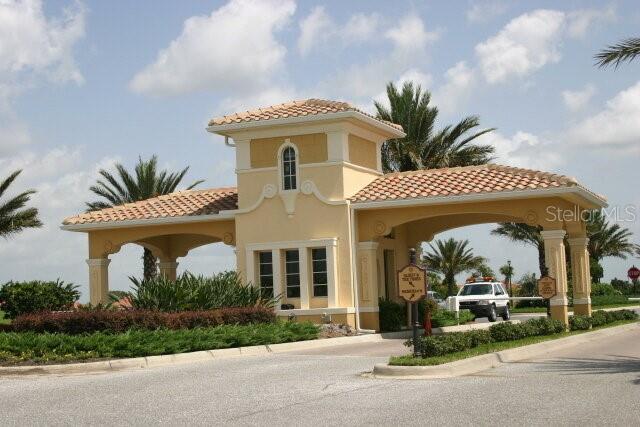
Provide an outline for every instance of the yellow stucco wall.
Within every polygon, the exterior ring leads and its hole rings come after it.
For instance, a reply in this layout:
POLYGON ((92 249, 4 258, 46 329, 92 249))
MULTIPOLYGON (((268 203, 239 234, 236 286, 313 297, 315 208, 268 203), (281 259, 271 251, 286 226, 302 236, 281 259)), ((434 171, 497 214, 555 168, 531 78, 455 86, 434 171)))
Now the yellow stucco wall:
POLYGON ((349 158, 351 163, 367 168, 377 170, 377 152, 376 143, 352 134, 349 134, 348 138, 349 150, 349 158))
POLYGON ((264 138, 252 139, 250 143, 250 159, 252 168, 258 168, 273 167, 277 166, 278 151, 287 138, 292 144, 296 145, 300 157, 299 164, 318 163, 327 161, 327 136, 323 133, 312 134, 264 138))

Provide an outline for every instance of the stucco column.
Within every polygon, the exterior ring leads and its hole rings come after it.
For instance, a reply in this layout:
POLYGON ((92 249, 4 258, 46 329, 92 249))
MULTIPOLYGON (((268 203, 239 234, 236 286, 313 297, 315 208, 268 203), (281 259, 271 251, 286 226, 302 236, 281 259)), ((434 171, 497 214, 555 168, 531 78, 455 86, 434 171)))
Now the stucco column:
POLYGON ((299 249, 299 258, 300 280, 300 309, 309 309, 310 289, 309 270, 308 255, 309 251, 306 247, 299 249))
POLYGON ((327 295, 327 307, 332 308, 337 306, 338 284, 337 253, 337 241, 335 241, 326 248, 327 262, 327 284, 328 288, 327 295))
POLYGON ((159 265, 160 275, 165 278, 169 280, 175 281, 177 277, 177 268, 179 263, 174 260, 161 260, 158 265, 159 265))
POLYGON ((90 301, 91 305, 97 305, 103 302, 103 304, 108 302, 108 292, 109 288, 108 283, 108 266, 111 261, 107 258, 98 258, 96 259, 87 259, 86 261, 89 267, 89 283, 90 301))
POLYGON ((564 242, 565 230, 546 230, 541 232, 544 241, 545 249, 545 260, 549 276, 556 280, 556 295, 550 299, 551 318, 560 320, 566 325, 568 325, 568 301, 566 296, 567 290, 567 281, 566 262, 564 242))
POLYGON ((578 237, 574 238, 569 238, 568 241, 570 248, 571 265, 573 285, 573 300, 574 314, 591 316, 591 301, 590 297, 591 287, 590 264, 588 249, 587 250, 588 241, 588 237, 578 237))
POLYGON ((358 276, 359 280, 359 298, 363 306, 377 306, 378 302, 377 266, 377 250, 379 243, 370 241, 368 242, 362 242, 358 243, 358 257, 357 255, 359 274, 358 276))
POLYGON ((282 296, 277 305, 277 309, 280 309, 280 305, 281 305, 285 296, 284 291, 282 271, 281 266, 281 251, 277 249, 272 250, 272 263, 273 285, 273 291, 274 297, 282 296))

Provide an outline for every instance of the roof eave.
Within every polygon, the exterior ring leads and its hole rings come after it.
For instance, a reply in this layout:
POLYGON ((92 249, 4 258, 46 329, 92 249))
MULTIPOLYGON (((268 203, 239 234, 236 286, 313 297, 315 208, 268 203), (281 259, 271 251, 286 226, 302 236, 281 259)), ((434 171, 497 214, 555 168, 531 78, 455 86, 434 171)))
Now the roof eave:
POLYGON ((100 230, 138 227, 164 225, 182 224, 202 222, 232 220, 235 219, 235 214, 226 212, 222 214, 200 215, 173 217, 168 217, 145 219, 111 221, 76 224, 63 224, 60 228, 66 231, 86 232, 100 230))
POLYGON ((354 210, 365 209, 381 209, 393 207, 424 205, 433 205, 449 203, 461 203, 479 201, 489 201, 511 199, 517 199, 535 197, 562 196, 568 196, 572 195, 580 197, 583 201, 587 202, 584 207, 589 209, 602 208, 609 206, 604 198, 599 197, 583 188, 578 186, 565 187, 498 192, 447 196, 428 197, 394 200, 387 200, 364 202, 351 201, 351 205, 354 210))
POLYGON ((210 125, 206 127, 207 131, 225 136, 234 131, 237 131, 261 127, 274 126, 278 126, 303 123, 352 118, 362 121, 379 130, 389 138, 402 138, 406 136, 406 133, 390 125, 384 123, 374 118, 357 111, 343 111, 339 112, 301 116, 276 119, 247 121, 220 125, 210 125))

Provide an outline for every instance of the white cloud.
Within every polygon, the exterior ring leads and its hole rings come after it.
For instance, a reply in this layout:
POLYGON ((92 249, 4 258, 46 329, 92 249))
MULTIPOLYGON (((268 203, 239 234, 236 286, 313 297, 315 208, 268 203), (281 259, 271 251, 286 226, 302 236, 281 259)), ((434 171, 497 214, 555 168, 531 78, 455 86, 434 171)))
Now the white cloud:
POLYGON ((578 10, 566 13, 556 10, 539 9, 521 15, 511 20, 498 34, 476 45, 475 52, 481 69, 488 83, 502 82, 513 76, 525 76, 538 70, 548 64, 557 63, 561 58, 561 48, 563 40, 567 38, 583 38, 591 26, 598 22, 606 22, 615 19, 615 11, 612 7, 600 10, 596 9, 578 10))
POLYGON ((299 25, 301 34, 298 40, 298 49, 301 55, 306 55, 314 45, 327 38, 332 31, 333 23, 331 19, 326 13, 324 7, 319 6, 314 8, 308 16, 301 21, 299 25))
POLYGON ((479 22, 486 22, 505 13, 507 9, 507 5, 503 1, 495 0, 485 0, 487 1, 474 2, 471 7, 467 10, 466 15, 467 20, 474 23, 479 22))
POLYGON ((61 18, 47 19, 43 11, 42 2, 38 0, 29 0, 21 1, 5 0, 0 3, 0 81, 13 81, 19 73, 33 72, 46 74, 49 79, 56 82, 66 82, 71 81, 81 85, 84 80, 74 61, 73 54, 74 45, 84 36, 85 24, 85 11, 80 3, 75 3, 73 7, 65 9, 61 18))
POLYGON ((554 63, 560 60, 559 46, 566 14, 562 12, 550 10, 537 10, 519 16, 508 23, 498 34, 479 44, 475 48, 482 72, 489 83, 495 83, 503 81, 511 75, 517 75, 522 76, 538 69, 549 63, 554 63))
POLYGON ((158 96, 183 94, 199 90, 228 90, 250 92, 268 85, 275 72, 282 67, 286 51, 285 46, 276 40, 275 33, 283 28, 295 11, 295 3, 291 0, 282 1, 270 0, 233 0, 206 16, 197 16, 187 19, 184 24, 182 33, 165 48, 159 52, 156 61, 135 75, 130 84, 131 89, 135 92, 158 96))
POLYGON ((5 117, 0 113, 0 157, 11 154, 27 145, 31 142, 31 137, 28 129, 26 125, 18 120, 10 114, 5 117))
POLYGON ((575 112, 584 108, 589 102, 593 96, 596 92, 595 87, 591 84, 587 84, 582 90, 578 90, 574 91, 566 90, 562 92, 562 97, 564 102, 568 109, 575 112))
POLYGON ((423 83, 424 88, 428 89, 431 83, 431 77, 419 71, 419 66, 424 62, 427 55, 426 46, 438 38, 438 33, 426 31, 423 21, 416 15, 409 15, 401 18, 396 24, 385 31, 385 37, 392 41, 392 47, 390 51, 385 51, 363 63, 357 63, 341 70, 319 85, 318 89, 322 92, 334 97, 344 98, 360 106, 367 106, 366 110, 370 111, 372 107, 371 102, 372 98, 378 99, 381 91, 389 81, 395 80, 404 76, 412 76, 419 79, 428 77, 423 83))
POLYGON ((601 10, 595 9, 587 9, 570 12, 567 17, 568 21, 568 26, 567 30, 570 37, 575 38, 584 38, 588 30, 593 24, 601 22, 609 22, 615 20, 616 17, 615 8, 611 6, 601 10))
POLYGON ((543 170, 548 171, 553 170, 562 163, 562 157, 558 152, 557 147, 549 141, 544 140, 533 134, 521 131, 516 132, 513 136, 509 137, 495 131, 487 134, 483 135, 476 140, 478 144, 488 144, 494 146, 496 158, 494 162, 511 166, 543 170))
POLYGON ((338 45, 346 46, 352 44, 361 43, 370 39, 375 35, 379 24, 379 16, 374 13, 369 15, 360 13, 351 16, 347 22, 343 25, 337 24, 326 12, 323 6, 318 6, 313 9, 309 15, 300 21, 300 34, 297 43, 299 53, 303 56, 307 55, 310 51, 319 46, 329 44, 331 41, 334 49, 338 45))
POLYGON ((351 16, 349 20, 345 25, 341 32, 345 39, 354 42, 362 42, 371 39, 377 32, 380 21, 379 15, 374 13, 369 15, 360 13, 351 16))
POLYGON ((471 89, 475 81, 475 70, 468 67, 465 61, 460 61, 445 72, 445 83, 434 92, 434 104, 444 113, 452 113, 462 103, 467 100, 471 93, 471 89))
POLYGON ((636 84, 620 92, 606 102, 605 109, 571 126, 567 132, 567 139, 574 144, 614 148, 629 149, 636 151, 640 148, 640 80, 636 84))
POLYGON ((428 44, 438 39, 439 35, 437 31, 430 32, 426 30, 422 19, 418 16, 413 14, 409 14, 400 21, 397 27, 391 28, 385 32, 385 36, 393 42, 397 52, 410 54, 423 51, 428 44))

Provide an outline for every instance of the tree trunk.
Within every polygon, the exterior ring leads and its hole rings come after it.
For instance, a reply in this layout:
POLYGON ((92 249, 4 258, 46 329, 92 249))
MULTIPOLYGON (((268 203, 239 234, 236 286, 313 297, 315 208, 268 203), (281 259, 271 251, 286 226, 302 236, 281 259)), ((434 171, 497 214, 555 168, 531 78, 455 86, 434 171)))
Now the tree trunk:
POLYGON ((157 262, 156 258, 150 250, 144 247, 143 262, 143 268, 144 280, 148 280, 155 277, 157 274, 157 262))
POLYGON ((453 296, 457 294, 456 290, 454 289, 455 287, 455 275, 454 275, 447 273, 445 276, 444 280, 447 286, 447 290, 448 296, 453 296))
POLYGON ((544 277, 544 276, 548 275, 548 270, 546 266, 545 255, 545 250, 544 245, 545 244, 541 243, 538 246, 538 257, 539 263, 540 277, 544 277))

